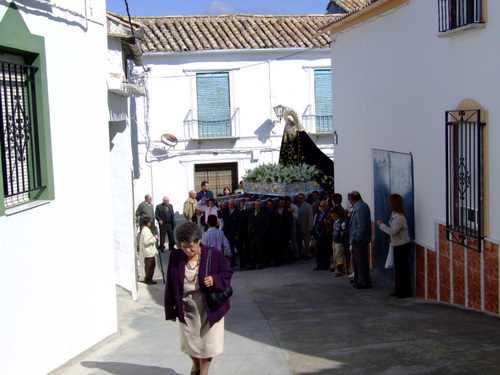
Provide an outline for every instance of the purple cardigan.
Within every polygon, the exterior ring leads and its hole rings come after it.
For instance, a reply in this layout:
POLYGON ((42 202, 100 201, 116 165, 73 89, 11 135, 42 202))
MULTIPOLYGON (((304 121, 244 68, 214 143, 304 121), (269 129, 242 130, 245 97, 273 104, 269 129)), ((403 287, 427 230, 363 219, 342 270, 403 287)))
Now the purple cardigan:
MULTIPOLYGON (((176 249, 171 251, 167 271, 166 284, 164 300, 164 305, 166 320, 170 320, 176 318, 181 322, 187 325, 184 316, 183 303, 182 299, 183 295, 186 258, 184 252, 180 249, 176 249)), ((230 284, 233 271, 228 262, 224 257, 220 250, 213 248, 212 253, 211 260, 210 275, 213 277, 215 289, 223 292, 230 284)), ((207 312, 211 327, 224 316, 230 308, 230 302, 229 300, 215 312, 210 312, 207 307, 206 298, 206 293, 207 289, 203 283, 203 280, 206 275, 206 267, 208 252, 208 247, 202 244, 201 261, 198 278, 202 293, 201 293, 204 305, 207 312)))

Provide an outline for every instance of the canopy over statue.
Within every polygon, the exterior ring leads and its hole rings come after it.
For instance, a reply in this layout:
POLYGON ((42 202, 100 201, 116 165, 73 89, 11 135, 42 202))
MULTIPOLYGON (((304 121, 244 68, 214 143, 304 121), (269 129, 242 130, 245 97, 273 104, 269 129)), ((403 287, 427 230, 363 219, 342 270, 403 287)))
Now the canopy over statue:
POLYGON ((334 172, 334 162, 325 154, 321 151, 307 133, 294 110, 287 108, 284 113, 285 125, 285 130, 283 135, 280 153, 280 164, 289 165, 297 165, 303 163, 316 166, 322 173, 318 181, 324 189, 334 190, 334 182, 333 178, 334 172))

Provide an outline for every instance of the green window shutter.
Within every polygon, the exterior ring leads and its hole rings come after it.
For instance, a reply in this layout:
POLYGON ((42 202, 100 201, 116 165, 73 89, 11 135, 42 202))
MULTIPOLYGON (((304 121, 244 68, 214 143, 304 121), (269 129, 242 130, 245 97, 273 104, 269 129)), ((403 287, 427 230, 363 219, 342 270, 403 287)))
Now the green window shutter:
POLYGON ((319 69, 314 71, 314 80, 315 102, 316 128, 316 132, 333 132, 332 107, 332 84, 331 69, 319 69))
POLYGON ((217 72, 215 73, 198 73, 196 77, 197 89, 198 130, 200 138, 231 136, 231 117, 230 104, 229 81, 229 72, 217 72))

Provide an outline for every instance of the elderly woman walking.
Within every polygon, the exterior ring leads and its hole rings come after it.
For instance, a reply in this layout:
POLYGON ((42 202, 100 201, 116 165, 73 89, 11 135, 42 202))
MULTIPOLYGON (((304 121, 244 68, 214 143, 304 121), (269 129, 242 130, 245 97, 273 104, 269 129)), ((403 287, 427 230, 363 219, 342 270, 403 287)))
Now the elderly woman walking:
POLYGON ((410 259, 411 243, 402 196, 398 194, 392 194, 388 197, 390 208, 392 212, 390 219, 389 225, 384 224, 381 220, 377 220, 377 224, 381 230, 390 235, 390 242, 393 247, 394 257, 395 283, 395 292, 390 295, 399 298, 406 298, 412 295, 410 268, 410 259))
POLYGON ((233 271, 220 250, 208 248, 201 243, 202 234, 200 228, 192 222, 187 222, 178 227, 176 234, 177 243, 181 248, 171 251, 167 274, 167 283, 165 291, 165 309, 166 319, 174 321, 179 318, 181 351, 191 357, 192 361, 191 375, 207 375, 213 357, 222 353, 223 349, 224 325, 224 316, 230 308, 229 300, 213 312, 209 310, 207 302, 207 293, 211 287, 221 292, 229 288, 233 271), (207 271, 207 261, 210 256, 210 266, 207 271))

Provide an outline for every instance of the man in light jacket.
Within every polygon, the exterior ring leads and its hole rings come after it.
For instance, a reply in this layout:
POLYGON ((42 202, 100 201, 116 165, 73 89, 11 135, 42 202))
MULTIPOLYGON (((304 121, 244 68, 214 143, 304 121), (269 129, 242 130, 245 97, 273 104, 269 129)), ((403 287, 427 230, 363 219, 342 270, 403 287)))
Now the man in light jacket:
POLYGON ((299 254, 299 258, 302 257, 306 259, 310 259, 312 255, 309 251, 309 243, 311 239, 312 231, 314 223, 313 213, 312 206, 305 201, 305 195, 301 193, 297 195, 297 199, 298 215, 296 223, 297 231, 297 242, 299 254))
POLYGON ((183 214, 187 221, 197 222, 196 209, 197 202, 196 197, 197 193, 193 190, 191 190, 188 197, 185 201, 183 207, 183 214))

